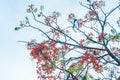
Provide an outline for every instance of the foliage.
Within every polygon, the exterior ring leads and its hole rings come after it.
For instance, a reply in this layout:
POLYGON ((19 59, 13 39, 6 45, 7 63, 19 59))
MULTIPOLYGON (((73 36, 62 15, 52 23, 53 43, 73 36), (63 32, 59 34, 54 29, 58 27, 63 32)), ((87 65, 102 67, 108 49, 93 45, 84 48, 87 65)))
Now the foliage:
POLYGON ((84 4, 80 2, 80 5, 88 10, 88 11, 85 15, 84 19, 80 18, 77 18, 75 14, 71 12, 68 16, 68 22, 70 22, 70 26, 68 27, 62 27, 58 24, 60 13, 55 11, 51 14, 53 15, 46 16, 43 11, 44 10, 44 6, 40 6, 40 9, 34 7, 36 6, 32 5, 29 5, 27 10, 26 11, 32 15, 35 22, 44 25, 45 29, 44 28, 40 26, 39 28, 31 24, 30 18, 26 17, 25 16, 25 21, 21 21, 20 26, 22 27, 16 27, 15 30, 18 30, 24 28, 30 28, 38 30, 40 32, 46 36, 43 38, 43 42, 37 43, 36 40, 32 40, 26 43, 27 49, 31 51, 30 56, 37 61, 37 69, 36 71, 40 80, 92 80, 101 80, 105 79, 106 80, 120 80, 120 74, 119 76, 120 70, 120 45, 119 47, 120 39, 120 35, 119 31, 120 27, 120 18, 117 19, 119 20, 112 20, 117 23, 115 25, 110 23, 109 20, 110 15, 111 15, 120 7, 119 3, 116 7, 110 8, 112 9, 108 12, 104 11, 105 6, 105 2, 101 0, 102 1, 93 1, 87 0, 86 4, 84 4), (97 78, 95 74, 99 74, 97 78), (75 37, 76 33, 78 37, 75 37))

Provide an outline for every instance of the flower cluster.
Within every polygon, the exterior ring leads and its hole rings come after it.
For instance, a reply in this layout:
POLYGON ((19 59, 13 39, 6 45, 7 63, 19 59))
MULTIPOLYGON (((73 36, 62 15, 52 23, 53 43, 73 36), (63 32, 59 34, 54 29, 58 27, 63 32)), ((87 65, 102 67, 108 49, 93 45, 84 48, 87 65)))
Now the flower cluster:
MULTIPOLYGON (((102 64, 109 65, 113 68, 112 65, 115 65, 119 67, 120 61, 119 63, 120 55, 120 48, 118 47, 117 46, 116 42, 120 43, 120 34, 112 24, 113 23, 108 22, 110 18, 106 18, 119 7, 113 8, 113 10, 111 11, 104 11, 103 6, 105 6, 105 2, 102 0, 98 0, 90 1, 88 0, 89 4, 85 5, 81 3, 81 7, 82 6, 88 9, 87 13, 85 14, 84 18, 77 18, 75 14, 73 13, 69 13, 67 20, 73 25, 64 27, 66 29, 61 28, 61 26, 59 26, 57 22, 58 18, 60 15, 60 13, 55 11, 50 15, 47 16, 43 14, 44 5, 40 7, 40 12, 38 12, 36 7, 32 4, 28 6, 27 12, 32 14, 34 18, 35 22, 37 22, 44 25, 45 26, 49 26, 47 30, 47 31, 39 27, 39 28, 34 27, 30 22, 28 17, 26 17, 24 22, 21 22, 20 27, 16 27, 15 30, 18 30, 25 27, 30 27, 34 29, 36 29, 44 34, 47 38, 44 39, 48 39, 40 43, 36 43, 36 40, 32 40, 27 43, 26 45, 28 50, 30 50, 30 56, 34 59, 36 60, 37 67, 36 73, 38 74, 38 78, 41 80, 59 80, 69 78, 69 80, 76 80, 80 79, 83 80, 84 77, 88 77, 88 78, 92 75, 87 74, 89 69, 93 68, 96 72, 101 73, 104 71, 105 66, 102 64), (69 30, 74 30, 74 32, 73 32, 69 34, 69 30), (77 38, 73 36, 77 34, 78 34, 78 38, 77 38), (83 76, 84 72, 84 70, 86 71, 85 76, 83 76), (40 21, 37 17, 41 17, 42 17, 40 21), (110 43, 115 42, 114 46, 110 43), (74 54, 74 52, 78 53, 79 54, 74 54), (37 15, 36 17, 36 11, 37 15), (79 41, 78 40, 80 37, 79 41), (117 47, 112 47, 115 46, 117 47)), ((116 71, 120 72, 116 69, 114 72, 114 70, 109 71, 105 70, 110 73, 112 78, 115 72, 116 71)), ((119 28, 120 26, 120 17, 117 21, 117 24, 119 28)), ((115 77, 118 78, 118 75, 115 77)), ((110 69, 108 66, 106 67, 110 69)), ((93 78, 90 79, 93 80, 93 78)))
POLYGON ((55 66, 59 59, 58 60, 59 56, 59 55, 64 54, 65 56, 64 52, 65 54, 65 51, 69 51, 70 50, 69 46, 65 44, 60 47, 58 47, 56 46, 56 42, 51 40, 47 40, 42 42, 38 44, 37 45, 35 40, 33 40, 27 43, 27 48, 32 51, 31 52, 30 54, 32 58, 37 60, 37 71, 36 71, 39 76, 37 77, 42 79, 45 78, 43 79, 48 79, 57 80, 55 79, 59 77, 56 77, 56 76, 52 74, 56 69, 56 68, 55 66))
POLYGON ((81 39, 79 42, 80 46, 83 46, 85 41, 85 39, 81 39))
POLYGON ((27 6, 30 8, 28 9, 31 9, 31 11, 34 7, 34 5, 32 4, 27 6))
POLYGON ((43 42, 39 44, 37 44, 34 48, 33 47, 31 52, 30 55, 34 58, 39 60, 37 61, 41 60, 40 61, 45 59, 44 55, 45 56, 48 58, 52 57, 51 60, 53 58, 55 61, 57 59, 57 55, 55 54, 54 53, 56 49, 56 43, 54 41, 50 41, 48 40, 43 42))
POLYGON ((120 60, 120 49, 117 47, 112 47, 111 50, 113 54, 114 52, 114 55, 118 57, 120 60))
POLYGON ((96 15, 99 14, 93 11, 88 11, 88 12, 85 16, 86 21, 92 21, 96 19, 96 15))
POLYGON ((94 36, 92 32, 89 32, 87 36, 90 37, 94 36))
POLYGON ((45 17, 44 22, 45 20, 46 25, 49 26, 54 22, 56 22, 57 18, 61 15, 59 14, 61 13, 54 11, 52 15, 45 17))
POLYGON ((86 64, 93 64, 94 68, 96 72, 102 72, 102 66, 99 62, 99 60, 96 56, 95 58, 95 55, 99 55, 99 51, 93 50, 87 50, 84 55, 81 56, 80 63, 83 64, 86 62, 88 63, 86 64))
POLYGON ((86 22, 81 19, 77 19, 78 27, 82 27, 84 24, 86 22))
POLYGON ((27 42, 26 46, 28 50, 30 50, 36 46, 37 44, 35 39, 32 40, 28 42, 27 42))
POLYGON ((30 5, 28 5, 28 9, 26 9, 27 13, 32 13, 30 12, 36 13, 37 12, 37 8, 34 8, 36 7, 32 4, 30 5))
POLYGON ((51 28, 51 31, 53 38, 57 38, 56 39, 60 37, 60 33, 57 31, 51 28))
POLYGON ((95 1, 92 3, 92 7, 95 9, 97 9, 101 7, 105 6, 105 2, 101 0, 102 1, 95 1))
POLYGON ((68 19, 67 20, 72 23, 73 23, 76 18, 75 14, 74 13, 70 13, 68 16, 68 19))
POLYGON ((52 14, 53 18, 56 19, 61 15, 59 12, 54 11, 52 14))

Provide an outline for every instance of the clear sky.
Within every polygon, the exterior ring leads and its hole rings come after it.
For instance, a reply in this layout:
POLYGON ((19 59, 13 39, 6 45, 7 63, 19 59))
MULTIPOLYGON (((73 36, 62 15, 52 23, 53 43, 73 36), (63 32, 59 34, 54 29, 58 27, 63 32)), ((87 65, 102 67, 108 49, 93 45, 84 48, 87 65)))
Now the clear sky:
POLYGON ((36 66, 34 61, 32 62, 29 55, 29 51, 26 50, 24 43, 19 43, 16 41, 23 40, 28 41, 35 38, 38 38, 39 34, 39 33, 30 29, 23 29, 19 31, 14 31, 14 28, 17 26, 19 26, 19 21, 25 19, 23 18, 27 15, 25 10, 29 4, 33 4, 37 5, 38 8, 40 4, 45 6, 45 10, 48 15, 55 10, 61 12, 64 20, 63 21, 63 25, 66 18, 67 20, 67 14, 73 12, 79 15, 79 14, 83 14, 80 12, 83 12, 79 5, 79 1, 85 1, 83 0, 1 0, 0 3, 0 80, 37 80, 36 70, 36 66))
POLYGON ((74 3, 74 0, 70 0, 73 2, 71 2, 68 0, 64 1, 66 0, 1 0, 0 3, 0 80, 37 80, 36 70, 36 66, 35 62, 32 62, 29 55, 29 51, 26 50, 24 43, 17 43, 18 40, 23 40, 28 41, 35 38, 39 36, 39 35, 36 31, 28 29, 23 29, 19 31, 14 31, 14 28, 17 26, 19 26, 19 21, 25 19, 23 18, 27 15, 25 10, 29 4, 34 4, 38 6, 39 8, 39 5, 45 5, 45 7, 46 11, 51 12, 55 10, 59 11, 63 13, 65 12, 69 12, 75 8, 79 3, 78 4, 78 0, 76 0, 74 3), (70 6, 74 8, 68 9, 70 6), (65 7, 67 8, 64 8, 65 7))

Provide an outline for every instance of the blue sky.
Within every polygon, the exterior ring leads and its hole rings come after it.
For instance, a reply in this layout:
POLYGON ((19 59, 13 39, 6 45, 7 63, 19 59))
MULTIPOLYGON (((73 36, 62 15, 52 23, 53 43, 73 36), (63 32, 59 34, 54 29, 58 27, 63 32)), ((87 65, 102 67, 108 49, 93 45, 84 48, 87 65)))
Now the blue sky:
POLYGON ((35 67, 34 63, 30 61, 29 56, 29 52, 25 49, 24 44, 18 43, 15 41, 23 39, 24 40, 23 34, 24 33, 20 34, 22 32, 15 32, 14 29, 15 26, 19 25, 19 20, 24 17, 25 13, 25 9, 27 5, 30 1, 24 0, 13 0, 7 1, 9 0, 4 0, 0 2, 0 11, 1 9, 0 18, 0 36, 0 45, 1 43, 0 50, 0 79, 3 80, 34 80, 36 79, 35 68, 35 67))
POLYGON ((51 12, 55 10, 59 11, 64 13, 64 11, 68 13, 69 12, 75 8, 75 6, 77 6, 76 3, 79 4, 78 1, 74 2, 74 0, 70 0, 73 2, 71 2, 68 0, 64 1, 64 0, 28 0, 4 0, 0 1, 0 80, 37 80, 36 69, 35 61, 32 62, 29 55, 29 51, 26 50, 25 45, 24 43, 20 43, 16 42, 19 40, 23 40, 28 41, 35 38, 38 38, 39 34, 35 31, 30 29, 23 29, 19 31, 14 31, 14 28, 17 26, 19 26, 19 21, 24 19, 25 16, 28 15, 25 10, 29 4, 34 4, 38 6, 39 8, 39 5, 45 5, 46 11, 51 12), (74 8, 68 9, 70 6, 74 8), (63 7, 66 6, 66 8, 63 7), (62 5, 64 6, 61 6, 62 5))
POLYGON ((40 4, 45 6, 45 11, 48 15, 55 10, 61 12, 62 14, 62 19, 65 19, 61 22, 64 24, 65 24, 65 20, 67 19, 67 14, 73 12, 79 15, 79 14, 83 14, 80 12, 83 12, 79 5, 79 1, 82 1, 80 0, 3 0, 1 1, 0 2, 0 80, 37 80, 36 69, 35 61, 31 61, 29 54, 29 51, 26 50, 25 45, 24 43, 19 43, 16 41, 23 40, 28 41, 35 38, 39 38, 39 33, 36 32, 36 31, 29 29, 23 29, 19 31, 14 31, 14 28, 17 26, 19 26, 19 21, 24 19, 25 16, 28 15, 25 10, 29 4, 33 4, 37 5, 38 8, 40 4))

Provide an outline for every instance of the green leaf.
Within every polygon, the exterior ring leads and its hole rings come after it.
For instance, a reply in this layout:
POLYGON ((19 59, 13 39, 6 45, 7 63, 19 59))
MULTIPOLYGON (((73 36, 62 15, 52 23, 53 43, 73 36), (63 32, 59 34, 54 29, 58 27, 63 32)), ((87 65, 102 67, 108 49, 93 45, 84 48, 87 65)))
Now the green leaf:
POLYGON ((116 34, 115 37, 117 39, 119 39, 120 38, 120 34, 116 34))
POLYGON ((67 70, 72 73, 76 71, 77 70, 73 67, 71 67, 67 70))
POLYGON ((83 68, 82 64, 81 66, 80 64, 77 68, 78 70, 82 70, 83 68))
POLYGON ((45 65, 48 65, 48 62, 46 60, 45 65))
POLYGON ((99 76, 97 80, 101 80, 101 78, 99 76))
POLYGON ((113 35, 109 35, 108 39, 111 40, 113 37, 113 35))
POLYGON ((38 18, 39 17, 43 16, 43 12, 41 12, 38 14, 38 18))
POLYGON ((91 75, 89 75, 89 78, 93 80, 94 80, 94 77, 91 75))
POLYGON ((26 24, 30 22, 28 21, 26 21, 26 24))
POLYGON ((56 63, 55 59, 54 61, 53 59, 52 64, 55 65, 56 63))
POLYGON ((93 38, 91 35, 90 37, 88 36, 86 43, 87 44, 91 43, 91 41, 93 38))
POLYGON ((111 29, 111 33, 114 34, 115 34, 116 30, 115 29, 111 29))
POLYGON ((54 67, 56 63, 56 61, 54 60, 52 61, 50 62, 52 62, 51 67, 54 67))
POLYGON ((102 37, 100 40, 100 42, 104 41, 106 39, 102 37))
POLYGON ((40 7, 41 12, 44 8, 44 6, 42 4, 40 7))
POLYGON ((106 67, 104 67, 104 70, 108 70, 108 68, 106 67))
POLYGON ((25 19, 28 20, 28 17, 26 15, 25 19))
POLYGON ((81 80, 83 77, 83 75, 80 75, 79 78, 81 80))
POLYGON ((64 64, 64 60, 60 60, 60 63, 63 64, 64 64))
POLYGON ((35 8, 34 10, 35 14, 37 12, 37 8, 35 8))
POLYGON ((88 44, 92 41, 89 40, 87 40, 86 43, 88 44))
POLYGON ((29 20, 27 16, 25 17, 26 21, 26 24, 29 23, 29 20))
POLYGON ((84 80, 89 80, 88 76, 86 75, 81 79, 84 80))
POLYGON ((31 10, 30 9, 26 9, 27 13, 31 13, 31 10))

